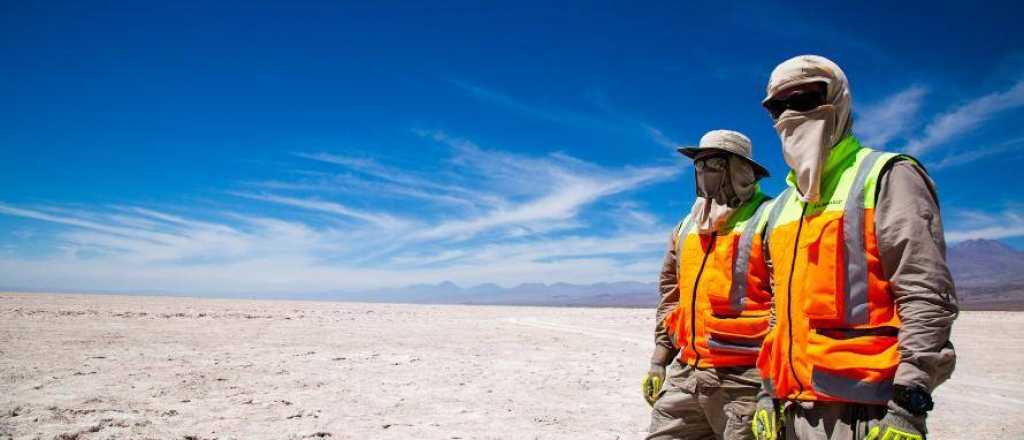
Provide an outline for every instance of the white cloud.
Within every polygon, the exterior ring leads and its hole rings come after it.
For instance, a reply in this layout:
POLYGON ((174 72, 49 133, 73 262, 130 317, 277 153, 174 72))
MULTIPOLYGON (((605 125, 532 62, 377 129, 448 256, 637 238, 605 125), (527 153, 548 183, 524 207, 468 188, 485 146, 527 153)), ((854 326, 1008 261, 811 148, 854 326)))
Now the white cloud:
POLYGON ((473 200, 472 198, 457 194, 449 194, 427 188, 423 189, 416 187, 379 180, 373 180, 347 173, 322 176, 318 176, 313 180, 307 181, 293 182, 274 180, 247 182, 246 185, 266 191, 337 194, 343 193, 353 196, 370 193, 383 198, 404 199, 415 199, 431 203, 472 208, 478 203, 501 203, 498 201, 481 199, 473 200))
POLYGON ((543 107, 526 103, 491 89, 459 80, 450 80, 449 82, 479 100, 497 105, 524 115, 563 124, 588 127, 599 127, 606 126, 606 122, 592 116, 557 108, 543 107))
POLYGON ((892 140, 908 133, 917 117, 924 97, 927 93, 927 89, 922 86, 915 85, 890 96, 880 102, 862 107, 857 113, 857 119, 854 124, 854 128, 858 136, 866 145, 875 146, 882 148, 892 140))
POLYGON ((244 260, 188 265, 164 265, 142 264, 131 260, 87 259, 61 256, 45 260, 12 259, 0 257, 0 269, 5 285, 62 291, 112 290, 130 292, 157 291, 200 295, 217 294, 250 295, 348 291, 403 286, 421 283, 436 283, 453 280, 463 286, 493 282, 507 287, 526 282, 561 282, 588 283, 630 280, 650 281, 655 278, 658 267, 630 267, 613 258, 582 258, 557 261, 511 261, 503 264, 481 265, 453 264, 438 268, 373 267, 359 268, 320 263, 297 257, 255 258, 244 260))
POLYGON ((305 209, 329 213, 361 220, 383 228, 394 229, 408 227, 408 222, 390 215, 363 211, 349 207, 339 203, 312 199, 306 199, 268 194, 256 194, 233 191, 228 193, 236 196, 305 209))
POLYGON ((1024 138, 1015 138, 992 146, 976 148, 967 148, 948 155, 928 168, 938 170, 959 166, 966 164, 988 157, 1014 150, 1022 144, 1024 144, 1024 138))
POLYGON ((627 193, 678 174, 679 167, 604 167, 557 152, 541 156, 525 156, 487 148, 442 132, 420 132, 422 137, 444 144, 452 154, 438 163, 417 164, 417 169, 431 168, 430 176, 372 160, 320 153, 300 154, 305 158, 340 167, 349 177, 336 181, 331 171, 303 174, 298 181, 284 180, 279 188, 260 187, 267 191, 227 190, 237 198, 211 205, 158 210, 141 206, 98 206, 88 209, 55 206, 29 207, 0 204, 0 214, 59 225, 55 234, 44 237, 57 243, 48 256, 23 257, 23 247, 39 244, 17 244, 0 252, 0 278, 6 286, 69 290, 152 290, 196 294, 220 293, 233 294, 316 292, 400 286, 451 280, 465 285, 492 282, 508 286, 526 282, 648 281, 658 267, 640 268, 635 262, 659 259, 670 225, 659 225, 656 218, 625 198, 627 193), (373 185, 407 189, 405 196, 416 202, 381 203, 373 185), (584 212, 598 206, 607 214, 598 228, 584 212), (359 182, 363 191, 334 192, 329 185, 359 182), (283 218, 269 216, 263 202, 297 209, 283 210, 283 218), (458 210, 447 197, 458 199, 458 210), (374 206, 373 211, 354 207, 374 206))
POLYGON ((956 217, 962 224, 955 228, 944 231, 946 240, 951 243, 972 239, 1000 239, 1024 236, 1024 213, 1013 209, 1009 209, 993 214, 980 211, 964 210, 957 213, 956 217))
POLYGON ((1019 81, 1007 91, 992 93, 970 101, 936 117, 925 128, 923 137, 913 139, 908 143, 906 150, 909 154, 920 155, 927 153, 934 148, 974 129, 991 118, 1002 112, 1019 107, 1024 105, 1024 81, 1019 81))
POLYGON ((431 137, 459 149, 460 154, 457 160, 461 164, 479 169, 488 179, 503 181, 496 186, 521 185, 526 184, 544 193, 538 197, 507 207, 498 208, 477 217, 447 221, 418 232, 415 236, 427 239, 447 238, 454 239, 465 239, 485 231, 513 225, 529 229, 539 222, 562 221, 575 217, 580 209, 600 199, 674 176, 680 171, 678 167, 651 167, 611 172, 564 155, 552 155, 548 160, 526 159, 498 152, 484 150, 472 143, 451 137, 442 132, 434 132, 431 137))
MULTIPOLYGON (((460 204, 503 205, 504 201, 500 197, 461 185, 446 183, 440 183, 428 176, 420 176, 410 170, 385 166, 371 159, 358 158, 326 153, 296 153, 297 156, 312 160, 341 166, 373 179, 362 179, 349 175, 333 175, 333 181, 325 183, 331 186, 339 185, 352 186, 357 190, 378 192, 382 190, 396 195, 460 204)), ((421 130, 418 135, 426 136, 421 130)))
POLYGON ((137 264, 158 263, 179 264, 191 261, 216 261, 239 260, 266 252, 293 254, 300 248, 304 253, 318 244, 322 237, 304 225, 266 218, 245 218, 240 224, 245 230, 227 225, 191 220, 143 208, 121 207, 122 211, 135 211, 145 216, 165 218, 166 222, 145 222, 143 217, 130 214, 110 214, 101 209, 88 214, 95 217, 97 221, 84 220, 78 216, 48 213, 53 208, 23 209, 0 205, 0 213, 58 224, 72 226, 56 235, 69 257, 89 254, 88 260, 106 260, 117 266, 127 261, 137 264))
POLYGON ((533 105, 494 90, 459 80, 448 80, 452 84, 461 89, 477 100, 495 105, 523 115, 556 123, 601 131, 632 134, 646 137, 655 144, 674 149, 678 147, 679 143, 670 138, 661 130, 647 123, 630 116, 621 114, 611 106, 606 96, 599 89, 587 92, 587 98, 605 113, 596 115, 545 106, 533 105))
MULTIPOLYGON (((326 241, 343 241, 293 224, 284 223, 259 229, 242 237, 244 245, 239 255, 224 253, 214 254, 216 245, 186 253, 181 247, 133 248, 125 252, 85 258, 73 251, 39 260, 0 255, 0 273, 6 285, 61 290, 112 290, 161 291, 198 294, 244 294, 320 292, 402 286, 419 283, 436 283, 452 280, 464 286, 491 282, 507 286, 528 282, 563 282, 586 283, 631 280, 648 281, 654 279, 668 233, 635 233, 598 237, 577 236, 552 239, 538 239, 517 243, 497 243, 435 253, 414 251, 416 247, 408 246, 384 264, 361 266, 352 265, 347 259, 327 260, 316 249, 326 241), (188 260, 167 260, 172 251, 188 260), (656 261, 652 264, 635 265, 636 261, 656 261), (614 254, 630 255, 624 262, 614 254)), ((111 236, 92 237, 85 246, 94 246, 111 236)), ((354 255, 352 250, 340 249, 341 256, 354 255)))
POLYGON ((27 218, 65 225, 99 232, 120 237, 125 237, 157 243, 166 243, 175 241, 177 237, 171 234, 149 231, 128 227, 94 221, 77 217, 70 217, 65 215, 51 213, 40 210, 26 209, 0 204, 0 214, 27 218))
POLYGON ((642 124, 643 128, 645 129, 652 140, 657 144, 674 150, 682 146, 680 143, 670 138, 657 128, 647 124, 642 124))

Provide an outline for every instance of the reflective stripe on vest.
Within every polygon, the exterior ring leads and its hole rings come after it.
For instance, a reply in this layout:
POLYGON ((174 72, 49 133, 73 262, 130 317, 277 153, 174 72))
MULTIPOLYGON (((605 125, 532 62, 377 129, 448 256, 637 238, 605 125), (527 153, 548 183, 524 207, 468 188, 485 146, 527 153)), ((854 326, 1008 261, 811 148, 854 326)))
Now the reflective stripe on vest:
POLYGON ((891 380, 878 382, 863 381, 831 373, 815 368, 812 372, 812 385, 817 392, 851 401, 862 402, 869 402, 882 405, 892 399, 893 393, 893 384, 891 380))
POLYGON ((760 350, 761 344, 761 340, 751 341, 736 341, 724 342, 717 339, 713 335, 708 338, 708 344, 710 348, 721 351, 730 351, 736 353, 741 353, 753 355, 757 355, 760 350))
POLYGON ((779 217, 786 206, 793 192, 793 187, 787 187, 780 195, 777 199, 769 215, 766 228, 769 233, 774 229, 779 217))
POLYGON ((732 277, 729 298, 731 313, 739 314, 744 310, 747 297, 747 291, 748 287, 747 278, 747 272, 749 268, 749 259, 754 236, 758 233, 757 229, 764 211, 770 199, 764 198, 754 214, 748 221, 740 237, 737 252, 733 266, 732 277))
MULTIPOLYGON (((843 314, 844 323, 851 325, 867 324, 869 318, 868 301, 868 274, 864 236, 865 206, 866 195, 865 191, 868 178, 877 161, 886 153, 872 150, 861 162, 858 168, 844 205, 843 226, 843 256, 846 263, 844 286, 845 307, 843 314)), ((772 231, 794 192, 793 186, 788 188, 779 196, 769 216, 766 230, 772 231)))
POLYGON ((877 161, 884 153, 879 151, 871 151, 861 163, 856 173, 854 182, 847 197, 843 219, 844 257, 846 264, 844 288, 845 299, 844 322, 849 325, 867 324, 869 318, 868 301, 868 273, 866 251, 864 240, 865 200, 865 187, 870 170, 874 168, 877 161))
POLYGON ((677 263, 677 267, 682 264, 683 252, 683 246, 685 242, 685 238, 689 233, 693 226, 692 216, 688 215, 679 229, 677 234, 675 248, 676 246, 677 263))

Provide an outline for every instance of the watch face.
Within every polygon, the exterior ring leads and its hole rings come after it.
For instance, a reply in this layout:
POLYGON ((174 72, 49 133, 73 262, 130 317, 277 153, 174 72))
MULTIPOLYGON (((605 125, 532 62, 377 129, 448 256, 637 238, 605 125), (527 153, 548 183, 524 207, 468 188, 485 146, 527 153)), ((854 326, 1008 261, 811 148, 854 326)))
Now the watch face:
POLYGON ((924 412, 930 411, 933 407, 933 403, 930 395, 922 391, 916 390, 911 393, 911 402, 917 411, 924 412))
POLYGON ((916 388, 914 389, 902 389, 897 391, 897 402, 912 413, 916 415, 921 415, 933 409, 933 402, 929 394, 925 391, 921 389, 916 388))

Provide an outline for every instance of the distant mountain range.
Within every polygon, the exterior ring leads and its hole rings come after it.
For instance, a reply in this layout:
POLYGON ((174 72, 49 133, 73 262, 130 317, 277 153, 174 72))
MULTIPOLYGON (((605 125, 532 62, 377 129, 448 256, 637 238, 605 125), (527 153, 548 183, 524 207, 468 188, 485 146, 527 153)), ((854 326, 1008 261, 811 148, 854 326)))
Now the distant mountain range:
POLYGON ((376 302, 404 302, 430 304, 481 304, 506 305, 581 306, 632 307, 649 306, 657 303, 657 283, 624 282, 586 284, 586 285, 563 283, 546 284, 540 283, 526 283, 513 287, 503 287, 493 284, 485 284, 463 288, 451 282, 444 282, 439 284, 422 284, 399 288, 381 289, 354 294, 346 294, 341 298, 334 295, 326 295, 320 299, 347 299, 376 302))
MULTIPOLYGON (((285 295, 265 294, 261 295, 239 294, 219 296, 231 298, 252 298, 436 304, 525 305, 545 306, 634 307, 655 307, 659 297, 656 282, 620 282, 585 284, 556 283, 552 284, 526 283, 511 287, 502 287, 495 284, 483 284, 470 287, 461 287, 448 281, 437 284, 420 284, 397 288, 389 288, 354 292, 296 293, 285 295)), ((955 282, 962 310, 1024 310, 1024 253, 996 240, 977 239, 965 241, 949 247, 947 257, 955 282)), ((181 295, 174 292, 132 290, 131 294, 170 296, 181 295)), ((41 291, 4 285, 0 290, 19 291, 41 291)), ((124 291, 92 291, 91 293, 128 293, 124 291)))
MULTIPOLYGON (((470 287, 461 287, 451 282, 445 282, 438 284, 422 284, 399 288, 382 289, 350 294, 333 294, 317 295, 317 299, 353 300, 379 302, 402 302, 432 304, 470 304, 631 307, 654 307, 658 299, 656 283, 624 282, 585 284, 556 283, 552 284, 526 283, 513 287, 503 287, 493 284, 486 284, 470 287)), ((996 240, 977 239, 962 242, 950 247, 947 256, 957 287, 957 291, 963 309, 1024 310, 1024 253, 996 240)))
POLYGON ((975 239, 962 242, 948 249, 947 259, 953 274, 961 304, 963 309, 1008 310, 1024 310, 1024 253, 996 240, 975 239))

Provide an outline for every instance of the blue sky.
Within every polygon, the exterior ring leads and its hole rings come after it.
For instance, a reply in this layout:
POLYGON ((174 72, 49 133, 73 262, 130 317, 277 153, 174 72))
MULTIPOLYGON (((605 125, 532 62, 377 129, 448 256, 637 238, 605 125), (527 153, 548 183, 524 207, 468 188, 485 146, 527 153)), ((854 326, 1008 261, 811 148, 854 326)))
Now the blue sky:
POLYGON ((868 145, 915 154, 926 164, 938 185, 949 242, 994 237, 1024 246, 1024 205, 1014 173, 1024 165, 1024 42, 1015 2, 981 8, 952 4, 757 3, 724 7, 708 3, 532 3, 312 2, 180 2, 151 4, 7 2, 0 13, 0 285, 21 288, 75 290, 164 291, 197 294, 318 292, 453 281, 459 284, 545 282, 654 281, 670 229, 693 202, 692 172, 673 146, 695 143, 707 129, 739 129, 753 138, 756 157, 774 173, 762 186, 772 194, 781 188, 785 167, 770 119, 759 106, 770 69, 785 58, 808 52, 837 60, 850 78, 855 108, 855 130, 868 145))

